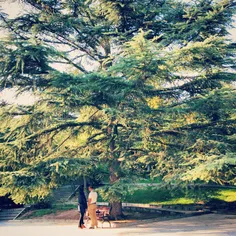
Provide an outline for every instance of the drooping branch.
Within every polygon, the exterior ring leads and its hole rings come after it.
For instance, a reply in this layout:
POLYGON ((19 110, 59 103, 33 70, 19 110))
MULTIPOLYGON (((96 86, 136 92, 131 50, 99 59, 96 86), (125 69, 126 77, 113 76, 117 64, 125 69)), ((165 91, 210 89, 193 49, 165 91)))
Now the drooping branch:
POLYGON ((236 124, 236 120, 227 120, 225 121, 210 122, 206 123, 194 123, 189 125, 185 125, 177 128, 176 129, 168 130, 163 130, 155 132, 154 132, 150 135, 153 137, 160 135, 168 134, 173 135, 178 135, 185 134, 184 131, 198 129, 202 129, 210 127, 218 128, 216 127, 223 126, 232 125, 236 124))
MULTIPOLYGON (((68 121, 70 122, 66 122, 55 125, 51 127, 40 130, 39 131, 24 138, 27 142, 27 140, 31 140, 39 137, 46 134, 50 133, 54 131, 60 131, 64 130, 68 128, 78 127, 91 126, 96 128, 101 126, 102 124, 103 123, 95 122, 84 122, 68 121)), ((16 141, 9 141, 5 139, 4 139, 1 141, 9 143, 13 143, 16 141)))
POLYGON ((190 77, 186 77, 184 76, 180 79, 184 80, 188 80, 189 81, 181 85, 177 86, 172 86, 165 88, 153 90, 151 89, 144 89, 144 93, 149 96, 168 95, 173 95, 171 94, 180 95, 185 91, 186 91, 190 93, 201 93, 206 89, 211 88, 215 88, 220 86, 219 81, 223 79, 224 78, 228 79, 230 82, 234 78, 234 74, 232 73, 223 73, 221 74, 212 74, 212 75, 205 78, 190 77))
POLYGON ((70 127, 88 126, 98 127, 101 126, 101 123, 95 122, 83 122, 69 121, 71 122, 67 122, 59 124, 49 128, 46 128, 35 133, 25 138, 29 140, 51 132, 57 130, 63 130, 70 127))

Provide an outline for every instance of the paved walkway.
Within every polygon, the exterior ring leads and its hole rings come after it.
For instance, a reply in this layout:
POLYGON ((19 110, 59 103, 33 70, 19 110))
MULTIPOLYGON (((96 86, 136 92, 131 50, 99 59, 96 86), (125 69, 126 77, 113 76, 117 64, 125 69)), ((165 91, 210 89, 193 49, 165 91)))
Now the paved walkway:
POLYGON ((151 220, 138 222, 123 228, 113 228, 103 229, 87 230, 89 229, 81 230, 77 229, 77 224, 74 222, 46 222, 24 221, 14 222, 16 221, 8 222, 0 222, 0 235, 7 236, 74 236, 83 235, 88 236, 92 235, 101 236, 132 236, 136 235, 151 236, 157 235, 166 236, 177 236, 184 235, 182 236, 204 235, 208 236, 219 235, 236 235, 236 215, 226 215, 211 214, 192 217, 173 220, 158 222, 151 220))

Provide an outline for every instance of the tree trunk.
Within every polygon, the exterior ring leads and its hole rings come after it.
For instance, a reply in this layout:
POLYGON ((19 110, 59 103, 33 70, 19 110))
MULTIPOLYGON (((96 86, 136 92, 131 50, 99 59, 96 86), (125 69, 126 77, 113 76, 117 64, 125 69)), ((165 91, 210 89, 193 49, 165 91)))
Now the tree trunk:
MULTIPOLYGON (((110 204, 110 214, 111 218, 115 219, 115 220, 123 218, 122 206, 122 202, 120 201, 112 201, 111 199, 110 204)), ((116 171, 116 169, 120 167, 116 166, 120 164, 116 161, 113 161, 112 164, 109 169, 110 173, 110 183, 111 185, 117 181, 118 179, 119 181, 119 176, 117 176, 116 171)))
MULTIPOLYGON (((111 140, 109 148, 110 150, 110 166, 109 170, 110 174, 109 180, 110 178, 110 183, 111 185, 115 183, 119 178, 117 171, 119 168, 119 163, 114 155, 115 145, 115 140, 114 135, 118 135, 118 133, 117 126, 113 124, 114 119, 109 126, 107 130, 108 134, 108 135, 112 137, 111 140)), ((113 201, 111 198, 110 205, 111 209, 110 210, 110 214, 111 218, 116 219, 118 219, 123 218, 122 207, 122 202, 120 201, 113 201)))
POLYGON ((120 202, 114 202, 110 203, 110 214, 111 218, 115 219, 115 220, 123 218, 122 207, 122 203, 120 202))

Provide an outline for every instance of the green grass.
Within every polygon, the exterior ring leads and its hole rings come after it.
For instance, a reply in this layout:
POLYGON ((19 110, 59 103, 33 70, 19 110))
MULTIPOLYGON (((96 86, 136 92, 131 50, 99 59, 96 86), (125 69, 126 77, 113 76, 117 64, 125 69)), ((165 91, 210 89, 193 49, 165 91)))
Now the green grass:
POLYGON ((58 205, 54 205, 53 208, 57 210, 64 210, 62 211, 67 210, 77 209, 77 205, 73 204, 56 204, 58 205))
POLYGON ((52 208, 46 209, 37 209, 33 210, 30 214, 25 216, 25 218, 23 215, 23 219, 34 218, 40 217, 51 214, 56 214, 57 212, 70 210, 78 208, 77 207, 77 205, 69 204, 59 204, 57 205, 53 205, 52 208))
POLYGON ((157 204, 164 205, 178 205, 178 204, 182 205, 186 205, 193 204, 195 203, 193 199, 188 198, 184 198, 185 197, 181 198, 178 198, 167 201, 156 202, 152 202, 149 204, 159 205, 157 204))
POLYGON ((28 215, 25 217, 23 215, 23 218, 33 218, 41 217, 45 215, 53 214, 54 213, 55 215, 56 211, 55 209, 39 209, 37 210, 32 211, 30 215, 28 215))
POLYGON ((236 190, 234 189, 230 189, 226 190, 219 190, 218 192, 218 196, 216 196, 216 199, 222 200, 226 202, 232 202, 236 201, 236 190))
POLYGON ((135 190, 131 192, 126 196, 124 200, 125 202, 136 203, 147 203, 163 201, 170 199, 170 193, 168 190, 160 189, 159 189, 155 187, 145 187, 147 188, 142 187, 142 188, 135 190))
POLYGON ((203 188, 191 190, 175 189, 166 189, 154 187, 147 187, 138 189, 131 192, 124 198, 124 202, 137 203, 157 204, 164 205, 168 204, 172 205, 179 204, 191 204, 199 202, 207 202, 213 199, 221 200, 227 202, 231 202, 236 201, 236 189, 231 189, 209 188, 203 188))

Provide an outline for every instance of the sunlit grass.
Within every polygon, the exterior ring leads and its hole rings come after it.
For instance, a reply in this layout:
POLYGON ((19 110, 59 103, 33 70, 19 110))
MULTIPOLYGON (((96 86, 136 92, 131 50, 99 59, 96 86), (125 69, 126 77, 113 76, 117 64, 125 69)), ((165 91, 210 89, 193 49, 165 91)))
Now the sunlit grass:
POLYGON ((230 189, 228 190, 219 190, 218 192, 218 196, 217 194, 216 199, 222 200, 226 202, 232 202, 236 201, 236 189, 230 189))
POLYGON ((173 199, 168 201, 155 202, 151 202, 150 204, 157 205, 175 205, 179 204, 184 205, 193 204, 195 203, 193 199, 187 198, 175 198, 177 199, 173 199))
POLYGON ((227 202, 232 202, 236 201, 236 189, 203 188, 196 190, 191 190, 187 192, 182 189, 167 189, 151 187, 142 187, 142 188, 135 190, 131 192, 125 197, 124 202, 135 203, 154 204, 165 205, 169 205, 184 204, 182 205, 198 203, 199 202, 206 203, 212 199, 216 199, 221 200, 227 202))

